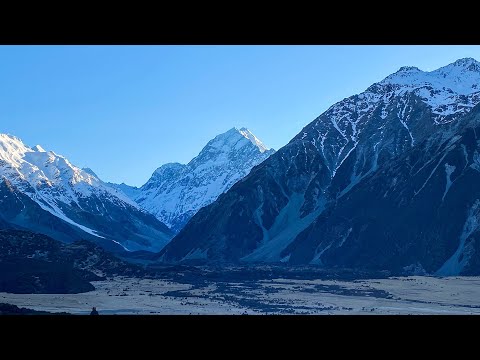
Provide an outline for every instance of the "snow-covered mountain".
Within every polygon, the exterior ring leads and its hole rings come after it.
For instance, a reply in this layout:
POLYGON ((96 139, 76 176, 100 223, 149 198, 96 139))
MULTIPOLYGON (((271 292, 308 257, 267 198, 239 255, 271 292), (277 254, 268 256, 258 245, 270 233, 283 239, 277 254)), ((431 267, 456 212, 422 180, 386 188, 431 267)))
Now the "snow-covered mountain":
POLYGON ((393 134, 387 127, 393 121, 396 128, 399 124, 405 129, 398 129, 408 135, 407 144, 400 143, 394 144, 398 149, 390 149, 395 155, 414 145, 417 141, 430 133, 433 125, 444 124, 455 120, 469 112, 471 108, 480 101, 480 63, 470 58, 465 58, 431 72, 424 72, 415 67, 403 67, 380 82, 372 85, 363 93, 349 97, 334 105, 310 124, 291 141, 307 140, 322 153, 333 176, 338 168, 357 145, 363 132, 375 137, 375 144, 385 142, 385 137, 393 134), (412 113, 420 106, 428 113, 429 121, 418 121, 418 114, 412 113))
MULTIPOLYGON (((377 223, 372 219, 383 211, 370 206, 369 196, 373 199, 380 184, 399 180, 420 182, 414 175, 397 174, 392 178, 382 178, 379 174, 388 166, 400 166, 395 162, 413 151, 418 151, 417 156, 408 163, 420 172, 429 169, 416 191, 428 187, 438 169, 443 186, 451 187, 458 168, 473 165, 478 146, 461 140, 467 123, 474 127, 479 118, 477 105, 480 101, 480 63, 468 57, 431 72, 425 72, 413 67, 402 67, 397 72, 374 84, 360 94, 349 97, 335 104, 308 125, 285 146, 253 170, 214 203, 200 210, 185 227, 158 255, 161 261, 184 261, 198 259, 209 261, 273 261, 367 267, 382 266, 400 269, 421 260, 428 271, 435 273, 457 248, 451 244, 462 239, 462 225, 468 223, 469 230, 473 220, 471 199, 467 196, 450 211, 456 211, 455 228, 457 232, 439 239, 437 231, 441 220, 431 204, 439 205, 426 196, 419 204, 415 192, 404 197, 405 187, 392 185, 398 191, 391 195, 400 207, 415 202, 417 211, 436 219, 419 231, 385 239, 380 235, 389 233, 385 227, 392 223, 408 225, 406 213, 390 211, 383 224, 377 223), (443 163, 443 155, 437 168, 432 161, 445 147, 449 148, 452 138, 460 142, 456 145, 461 151, 465 146, 465 164, 443 163), (374 246, 364 246, 360 243, 367 240, 361 234, 371 222, 376 224, 378 231, 369 239, 379 239, 374 246), (423 248, 407 256, 408 248, 407 244, 422 244, 423 248), (373 193, 366 194, 365 185, 375 176, 381 177, 369 188, 373 193), (435 250, 438 255, 433 262, 425 262, 425 255, 435 250), (348 202, 353 195, 365 191, 359 196, 366 203, 348 202), (347 226, 349 218, 364 218, 353 226, 347 226), (344 223, 331 220, 340 217, 344 223), (375 263, 367 260, 378 256, 375 263), (334 253, 333 247, 342 248, 334 253)), ((450 273, 460 273, 462 269, 457 268, 450 273)), ((470 185, 479 186, 471 179, 470 185)))
POLYGON ((28 147, 18 138, 10 135, 0 134, 0 180, 3 184, 2 188, 5 194, 0 201, 0 217, 11 224, 24 228, 38 230, 58 238, 59 234, 52 222, 51 216, 55 217, 67 224, 69 229, 75 229, 72 234, 66 236, 65 231, 59 231, 61 240, 73 240, 79 236, 85 236, 91 239, 96 239, 103 244, 109 244, 113 247, 120 246, 127 250, 159 250, 171 237, 171 233, 165 225, 141 209, 137 204, 122 193, 106 185, 89 169, 82 170, 69 162, 66 158, 51 151, 46 151, 40 146, 28 147), (19 200, 24 208, 18 208, 18 212, 11 212, 19 200), (39 224, 40 217, 48 223, 39 224))
POLYGON ((269 149, 246 128, 233 128, 209 141, 199 154, 187 164, 171 163, 162 166, 156 170, 146 184, 139 188, 130 187, 124 184, 109 184, 125 194, 170 227, 173 231, 178 232, 199 209, 211 203, 238 181, 247 175, 253 167, 257 165, 274 153, 274 149, 269 149))

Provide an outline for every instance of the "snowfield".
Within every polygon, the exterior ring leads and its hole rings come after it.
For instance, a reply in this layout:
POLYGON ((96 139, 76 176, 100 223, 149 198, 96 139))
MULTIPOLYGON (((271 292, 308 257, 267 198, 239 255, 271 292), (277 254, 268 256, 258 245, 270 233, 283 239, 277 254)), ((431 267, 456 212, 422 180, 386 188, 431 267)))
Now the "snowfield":
POLYGON ((317 314, 480 314, 480 277, 452 277, 444 278, 415 276, 345 281, 335 280, 304 280, 279 278, 271 280, 222 282, 186 283, 160 279, 117 278, 113 280, 94 282, 96 291, 80 294, 16 294, 0 293, 0 302, 13 304, 22 307, 53 312, 68 312, 74 314, 89 314, 92 307, 96 306, 100 314, 194 314, 317 314))

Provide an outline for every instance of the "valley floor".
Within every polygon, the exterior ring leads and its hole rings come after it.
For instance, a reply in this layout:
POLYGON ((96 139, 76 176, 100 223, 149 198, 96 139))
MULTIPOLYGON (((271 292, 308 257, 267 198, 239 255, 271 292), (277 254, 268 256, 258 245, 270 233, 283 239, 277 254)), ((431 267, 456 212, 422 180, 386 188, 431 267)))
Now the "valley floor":
POLYGON ((74 314, 89 314, 92 307, 96 306, 100 314, 281 314, 480 314, 480 277, 455 277, 443 278, 412 276, 414 277, 352 280, 305 280, 278 278, 271 280, 245 281, 199 281, 198 283, 157 279, 116 278, 112 280, 92 282, 97 290, 80 294, 18 294, 0 293, 0 303, 7 303, 36 310, 55 312, 68 312, 74 314))

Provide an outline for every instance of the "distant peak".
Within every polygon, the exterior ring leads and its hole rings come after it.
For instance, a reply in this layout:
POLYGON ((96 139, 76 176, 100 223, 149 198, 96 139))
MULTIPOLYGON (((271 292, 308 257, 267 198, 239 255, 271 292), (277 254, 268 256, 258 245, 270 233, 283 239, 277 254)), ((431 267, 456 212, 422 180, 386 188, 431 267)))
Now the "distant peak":
POLYGON ((20 150, 20 153, 35 152, 41 152, 43 153, 48 151, 44 150, 40 145, 38 145, 31 147, 25 145, 21 139, 13 135, 7 134, 0 134, 0 143, 2 143, 4 147, 8 147, 10 149, 8 150, 11 154, 14 151, 18 153, 20 150))
POLYGON ((396 72, 391 74, 384 79, 381 83, 410 83, 411 79, 415 79, 425 74, 425 72, 416 67, 412 66, 402 66, 396 72))
POLYGON ((9 134, 0 134, 0 159, 9 162, 14 161, 18 161, 28 152, 32 152, 33 150, 22 142, 21 139, 9 134))
POLYGON ((0 139, 4 141, 8 141, 10 142, 15 141, 13 142, 18 142, 22 143, 21 139, 20 139, 17 137, 16 136, 4 133, 2 134, 0 134, 0 139))
MULTIPOLYGON (((239 133, 240 133, 240 129, 236 127, 233 127, 224 133, 219 134, 218 136, 222 137, 223 136, 235 135, 239 133)), ((243 128, 242 129, 246 129, 244 128, 243 128)))
POLYGON ((172 162, 174 163, 167 163, 162 165, 154 171, 154 174, 162 174, 169 171, 175 171, 185 167, 185 165, 177 162, 172 162))
POLYGON ((480 65, 480 63, 476 60, 475 59, 470 57, 465 57, 467 58, 462 58, 455 61, 455 62, 451 64, 457 66, 467 67, 473 64, 474 65, 480 65))
POLYGON ((470 72, 480 73, 480 62, 479 62, 473 58, 468 57, 466 58, 459 59, 454 62, 439 69, 435 72, 440 72, 444 74, 447 73, 465 73, 465 71, 470 72))
POLYGON ((37 152, 45 152, 47 151, 43 149, 40 145, 37 145, 32 148, 32 149, 37 152))
POLYGON ((397 73, 404 72, 421 72, 421 71, 418 67, 412 66, 402 66, 397 72, 397 73))
POLYGON ((367 90, 372 91, 383 91, 382 85, 398 85, 402 87, 410 89, 427 86, 440 90, 445 89, 449 89, 458 94, 467 95, 478 92, 480 81, 480 63, 476 60, 472 58, 461 58, 452 63, 432 71, 423 71, 413 66, 403 66, 396 72, 388 76, 379 83, 373 85, 367 90))
POLYGON ((207 146, 220 149, 221 147, 225 151, 230 151, 230 149, 234 147, 236 143, 243 139, 249 140, 252 144, 256 146, 258 150, 262 153, 270 149, 263 144, 251 131, 244 127, 239 128, 233 127, 227 131, 218 135, 207 144, 207 146))

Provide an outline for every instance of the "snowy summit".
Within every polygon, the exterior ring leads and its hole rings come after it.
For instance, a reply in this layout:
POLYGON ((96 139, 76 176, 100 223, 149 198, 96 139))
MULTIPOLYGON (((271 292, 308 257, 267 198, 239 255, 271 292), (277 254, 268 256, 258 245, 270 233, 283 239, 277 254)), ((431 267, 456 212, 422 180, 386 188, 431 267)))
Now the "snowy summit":
POLYGON ((269 157, 274 151, 263 144, 252 132, 245 128, 239 129, 235 127, 219 135, 207 143, 198 156, 193 159, 187 164, 171 163, 163 165, 155 171, 146 184, 139 188, 129 187, 123 184, 121 185, 109 184, 128 195, 142 207, 156 216, 160 220, 172 228, 175 232, 179 231, 198 210, 216 200, 218 196, 226 191, 238 181, 247 175, 253 167, 269 157))

